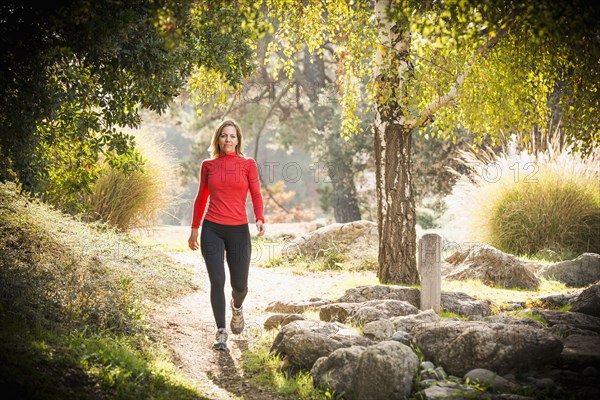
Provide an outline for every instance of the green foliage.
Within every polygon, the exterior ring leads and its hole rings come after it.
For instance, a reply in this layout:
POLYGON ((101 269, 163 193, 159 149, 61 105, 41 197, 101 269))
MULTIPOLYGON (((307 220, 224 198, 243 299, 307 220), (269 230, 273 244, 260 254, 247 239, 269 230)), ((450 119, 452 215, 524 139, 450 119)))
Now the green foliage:
POLYGON ((218 69, 229 82, 237 82, 252 69, 249 61, 251 50, 245 42, 249 34, 240 29, 226 1, 162 1, 138 0, 125 2, 110 0, 92 2, 79 0, 70 2, 50 2, 42 5, 26 2, 10 2, 0 7, 3 62, 0 71, 3 78, 0 84, 0 149, 3 167, 0 180, 19 180, 26 190, 43 195, 46 200, 74 214, 83 210, 82 196, 91 192, 91 185, 99 175, 97 162, 102 156, 112 168, 126 171, 139 169, 142 162, 132 137, 121 132, 122 127, 137 127, 140 123, 139 107, 162 113, 182 88, 192 69, 200 66, 210 71, 218 69), (229 29, 227 23, 235 24, 225 35, 217 37, 213 32, 229 29))
POLYGON ((464 153, 465 160, 470 157, 474 175, 463 177, 456 187, 454 195, 450 199, 456 206, 467 198, 471 207, 463 211, 464 218, 471 221, 474 239, 486 243, 490 243, 501 250, 518 255, 538 255, 550 252, 557 254, 576 254, 600 251, 600 239, 597 234, 600 230, 600 190, 598 186, 599 177, 597 167, 599 161, 597 152, 586 156, 572 151, 571 146, 531 155, 524 153, 511 155, 504 153, 492 156, 484 162, 464 153))

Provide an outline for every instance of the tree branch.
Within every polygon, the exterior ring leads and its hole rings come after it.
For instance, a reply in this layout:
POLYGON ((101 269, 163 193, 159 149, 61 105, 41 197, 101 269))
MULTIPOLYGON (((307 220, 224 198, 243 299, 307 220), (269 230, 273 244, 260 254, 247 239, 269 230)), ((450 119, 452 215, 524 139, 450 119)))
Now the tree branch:
POLYGON ((462 74, 458 75, 453 85, 445 95, 432 102, 410 125, 411 128, 421 128, 427 126, 436 112, 445 106, 457 97, 459 88, 462 86, 469 73, 472 66, 478 57, 484 56, 492 49, 496 46, 500 39, 507 35, 509 29, 516 23, 516 12, 514 12, 505 26, 498 31, 496 35, 490 38, 480 47, 474 52, 469 61, 465 63, 462 74))
MULTIPOLYGON (((254 159, 258 162, 257 160, 259 144, 260 137, 266 126, 268 120, 272 114, 275 108, 280 102, 283 97, 288 91, 292 85, 290 82, 284 89, 280 92, 271 105, 257 133, 255 144, 254 153, 254 159)), ((259 173, 259 178, 261 182, 262 186, 265 190, 270 198, 276 205, 286 212, 288 213, 291 212, 276 200, 273 194, 265 183, 263 179, 259 173)))

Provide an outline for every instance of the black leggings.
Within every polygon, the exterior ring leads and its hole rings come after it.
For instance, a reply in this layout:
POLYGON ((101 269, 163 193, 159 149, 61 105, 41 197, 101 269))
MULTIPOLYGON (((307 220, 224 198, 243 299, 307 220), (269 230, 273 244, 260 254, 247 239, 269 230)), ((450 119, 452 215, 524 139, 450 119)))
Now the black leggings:
POLYGON ((215 223, 210 221, 204 220, 202 225, 200 243, 201 241, 201 250, 206 266, 211 284, 211 290, 210 294, 211 304, 217 328, 225 328, 226 303, 224 291, 225 281, 224 254, 225 252, 229 269, 232 292, 232 297, 236 308, 241 306, 246 296, 248 290, 247 285, 251 251, 251 244, 248 224, 230 226, 215 223))

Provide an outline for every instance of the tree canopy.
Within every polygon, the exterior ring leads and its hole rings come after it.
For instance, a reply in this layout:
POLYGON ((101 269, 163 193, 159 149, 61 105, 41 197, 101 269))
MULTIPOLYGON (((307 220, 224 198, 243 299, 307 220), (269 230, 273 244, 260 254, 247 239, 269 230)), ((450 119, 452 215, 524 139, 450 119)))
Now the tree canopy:
POLYGON ((0 64, 0 129, 1 179, 19 180, 25 189, 42 194, 53 203, 77 211, 79 192, 85 192, 99 173, 98 160, 104 157, 114 168, 139 168, 144 162, 135 150, 133 138, 120 132, 119 127, 137 127, 140 123, 139 106, 161 113, 180 92, 191 72, 196 68, 217 72, 234 85, 252 71, 252 49, 246 42, 253 32, 243 23, 245 10, 228 1, 214 1, 134 0, 125 2, 113 0, 60 0, 51 2, 33 2, 7 1, 0 6, 0 38, 2 57, 0 64))

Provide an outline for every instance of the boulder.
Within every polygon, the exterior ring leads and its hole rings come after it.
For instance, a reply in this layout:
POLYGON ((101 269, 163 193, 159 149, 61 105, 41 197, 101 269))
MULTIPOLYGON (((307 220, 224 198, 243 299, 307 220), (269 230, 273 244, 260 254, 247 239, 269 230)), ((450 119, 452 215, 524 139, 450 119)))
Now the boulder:
POLYGON ((585 314, 590 315, 596 317, 600 317, 600 283, 597 283, 582 291, 571 303, 572 306, 571 311, 585 314))
POLYGON ((355 311, 359 306, 360 303, 333 303, 331 304, 325 305, 319 308, 319 316, 320 320, 330 322, 336 322, 345 323, 351 315, 353 315, 355 311))
POLYGON ((384 341, 366 348, 355 346, 336 350, 327 357, 318 358, 311 370, 311 374, 315 382, 319 387, 333 389, 337 393, 343 393, 345 399, 405 399, 411 392, 413 384, 419 365, 418 356, 407 346, 394 341, 384 341))
POLYGON ((569 335, 564 342, 564 347, 561 355, 564 362, 568 365, 580 368, 587 366, 590 366, 600 368, 600 336, 569 335))
POLYGON ((564 312, 552 310, 533 310, 533 314, 542 318, 549 326, 558 325, 563 325, 579 329, 592 331, 600 333, 600 318, 585 314, 571 311, 564 312))
POLYGON ((482 319, 487 322, 497 323, 501 323, 515 325, 526 325, 534 328, 543 329, 544 325, 540 322, 534 319, 526 317, 525 318, 521 318, 504 315, 495 315, 493 316, 489 316, 482 319))
POLYGON ((411 333, 414 328, 419 325, 430 322, 436 322, 441 319, 437 313, 430 309, 431 310, 422 311, 417 314, 410 315, 406 316, 394 317, 390 318, 391 323, 393 324, 396 331, 401 331, 411 333))
POLYGON ((332 389, 337 393, 344 393, 348 394, 353 392, 353 383, 360 356, 364 351, 366 347, 358 346, 353 346, 346 348, 341 348, 334 351, 328 356, 322 357, 316 361, 311 369, 311 374, 316 386, 326 389, 332 389))
POLYGON ((347 259, 347 264, 358 267, 365 262, 376 263, 378 256, 378 231, 377 224, 373 222, 364 220, 360 220, 347 223, 333 223, 303 235, 289 242, 282 251, 282 256, 286 258, 291 259, 301 256, 307 257, 313 259, 324 256, 324 252, 328 249, 334 247, 339 254, 343 254, 347 259))
POLYGON ((544 266, 536 275, 546 279, 560 281, 571 287, 583 287, 600 281, 600 254, 592 253, 584 253, 575 259, 551 264, 544 266))
MULTIPOLYGON (((379 285, 365 285, 349 289, 339 298, 335 302, 335 304, 341 303, 345 304, 350 303, 363 303, 372 300, 396 300, 408 302, 418 309, 420 306, 420 289, 412 287, 379 285)), ((444 310, 467 316, 480 317, 491 315, 490 302, 476 299, 464 293, 458 292, 443 292, 441 295, 441 305, 444 310)))
POLYGON ((561 308, 570 304, 577 298, 578 294, 576 293, 572 293, 566 294, 561 293, 557 294, 553 294, 541 296, 540 295, 537 299, 543 307, 548 308, 561 308))
POLYGON ((388 299, 404 301, 408 302, 418 308, 420 305, 420 289, 412 287, 397 286, 389 285, 364 285, 349 289, 335 302, 352 303, 357 303, 372 300, 379 300, 388 299))
POLYGON ((395 300, 372 300, 361 303, 349 317, 349 321, 359 324, 365 324, 369 322, 381 319, 388 319, 394 317, 420 313, 416 307, 405 301, 395 300))
POLYGON ((400 316, 419 313, 419 309, 407 302, 398 300, 370 300, 359 303, 335 303, 323 306, 319 310, 319 318, 323 321, 335 321, 343 323, 348 322, 352 322, 358 324, 365 324, 369 322, 381 319, 388 319, 395 316, 400 316))
POLYGON ((474 382, 483 384, 483 385, 491 387, 498 391, 507 390, 514 390, 519 388, 518 385, 499 375, 495 372, 485 369, 481 368, 477 368, 470 371, 465 374, 464 378, 474 382))
POLYGON ((476 321, 449 321, 443 320, 439 322, 423 324, 416 327, 412 333, 414 343, 420 348, 426 359, 434 361, 436 365, 440 365, 452 375, 462 375, 475 368, 484 368, 503 374, 513 371, 521 371, 538 368, 555 362, 559 359, 562 348, 562 343, 560 339, 543 330, 524 325, 514 325, 476 321))
POLYGON ((453 265, 454 269, 444 277, 449 280, 463 280, 476 279, 482 281, 485 285, 534 290, 539 288, 540 281, 535 275, 535 268, 530 262, 522 261, 513 255, 505 253, 487 244, 478 244, 465 251, 455 253, 445 260, 453 265))
POLYGON ((364 336, 372 340, 377 341, 381 341, 386 340, 391 338, 394 333, 394 326, 392 322, 388 319, 380 319, 368 323, 364 325, 363 330, 364 336))
POLYGON ((395 341, 383 341, 366 349, 360 356, 354 380, 353 391, 357 399, 385 400, 390 399, 405 399, 411 392, 414 380, 419 369, 419 359, 410 347, 395 341))
POLYGON ((466 385, 460 384, 456 382, 438 382, 419 392, 421 399, 428 400, 452 400, 475 399, 481 398, 480 392, 477 390, 466 385))
POLYGON ((309 300, 303 301, 291 301, 287 302, 281 301, 276 301, 269 303, 265 309, 266 312, 279 313, 292 314, 296 313, 300 314, 307 310, 318 310, 321 306, 332 303, 332 301, 318 298, 314 298, 309 300))
POLYGON ((482 300, 476 299, 462 292, 441 292, 441 304, 443 310, 455 313, 460 315, 478 318, 489 316, 491 313, 490 302, 486 300, 482 300))
POLYGON ((349 347, 353 345, 367 346, 373 343, 370 340, 351 331, 341 324, 307 320, 299 320, 283 326, 275 338, 270 349, 270 353, 280 355, 284 357, 285 367, 291 369, 310 369, 318 358, 329 355, 338 348, 349 347))
POLYGON ((275 314, 268 317, 264 323, 263 327, 267 330, 275 329, 288 324, 294 321, 299 320, 304 320, 306 319, 303 315, 299 314, 275 314))

